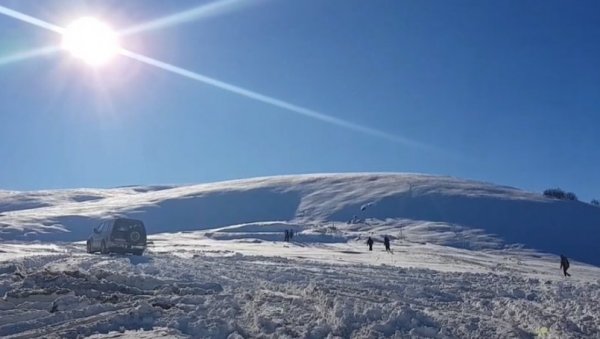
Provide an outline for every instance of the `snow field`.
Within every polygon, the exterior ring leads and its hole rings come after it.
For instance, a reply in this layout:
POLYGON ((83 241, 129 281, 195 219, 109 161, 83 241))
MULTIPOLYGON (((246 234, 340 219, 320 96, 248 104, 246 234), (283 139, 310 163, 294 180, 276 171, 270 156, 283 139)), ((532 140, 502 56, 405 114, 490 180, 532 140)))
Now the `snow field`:
POLYGON ((339 174, 261 178, 191 186, 127 187, 101 190, 87 189, 31 192, 0 192, 0 338, 155 338, 421 338, 600 338, 600 268, 582 262, 598 264, 600 209, 580 202, 557 201, 509 187, 452 178, 412 174, 339 174), (142 256, 85 254, 84 241, 100 220, 116 216, 139 218, 145 221, 149 236, 149 250, 142 256), (562 277, 557 254, 562 252, 571 258, 570 278, 562 277), (382 242, 384 234, 391 238, 393 253, 384 252, 382 242), (293 229, 296 236, 289 242, 283 242, 283 231, 293 229), (376 240, 373 252, 368 251, 365 243, 368 236, 376 240))
MULTIPOLYGON (((577 278, 577 267, 573 271, 575 279, 560 279, 558 270, 536 273, 531 269, 535 266, 549 270, 550 264, 541 259, 523 257, 522 270, 462 267, 455 263, 468 259, 468 250, 463 254, 445 252, 443 247, 427 247, 430 259, 438 255, 452 269, 447 272, 423 268, 415 258, 413 267, 403 267, 401 256, 412 256, 407 252, 385 253, 379 249, 370 253, 360 244, 350 244, 351 251, 339 252, 339 244, 328 244, 313 249, 324 259, 286 258, 283 243, 270 243, 271 255, 242 255, 246 246, 265 244, 222 242, 220 247, 229 247, 233 251, 224 253, 217 247, 187 240, 189 247, 172 253, 160 253, 172 243, 157 236, 152 251, 143 257, 91 255, 85 254, 81 245, 67 247, 68 253, 24 257, 15 262, 0 264, 0 330, 0 336, 10 338, 56 337, 69 338, 102 334, 108 337, 141 337, 160 332, 173 337, 212 338, 314 338, 337 337, 346 338, 409 337, 432 338, 531 338, 543 328, 548 330, 548 338, 587 338, 600 336, 600 306, 593 300, 600 300, 600 276, 597 269, 588 266, 586 278, 577 278), (326 258, 326 253, 354 258, 364 256, 370 258, 372 264, 356 262, 334 263, 326 258), (377 260, 384 256, 398 257, 394 266, 377 260)), ((504 260, 501 255, 487 254, 489 262, 504 260)), ((297 246, 298 250, 309 249, 313 246, 297 246)), ((479 254, 471 253, 471 260, 479 254)))

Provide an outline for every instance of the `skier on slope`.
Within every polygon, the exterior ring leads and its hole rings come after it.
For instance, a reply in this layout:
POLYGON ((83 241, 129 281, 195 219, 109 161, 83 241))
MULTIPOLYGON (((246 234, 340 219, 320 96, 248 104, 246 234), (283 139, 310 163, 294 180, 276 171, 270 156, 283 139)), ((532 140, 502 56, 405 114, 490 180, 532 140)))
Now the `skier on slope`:
POLYGON ((385 248, 387 252, 391 252, 390 245, 390 240, 388 236, 386 236, 388 235, 384 236, 384 242, 385 248))
POLYGON ((368 237, 368 238, 367 242, 366 242, 369 248, 369 251, 372 251, 373 244, 374 242, 371 237, 368 237))
POLYGON ((565 277, 570 276, 570 275, 567 271, 570 265, 569 261, 568 261, 567 257, 561 254, 560 256, 561 258, 561 263, 560 268, 564 270, 563 271, 565 277))

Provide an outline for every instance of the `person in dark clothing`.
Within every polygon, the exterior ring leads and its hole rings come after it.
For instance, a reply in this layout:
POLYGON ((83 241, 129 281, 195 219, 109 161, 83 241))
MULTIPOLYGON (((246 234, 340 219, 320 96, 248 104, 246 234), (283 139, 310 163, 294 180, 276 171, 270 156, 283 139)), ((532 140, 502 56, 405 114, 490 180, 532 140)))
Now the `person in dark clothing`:
POLYGON ((384 243, 386 251, 390 252, 391 251, 390 246, 390 240, 388 236, 386 236, 388 235, 384 236, 384 243))
POLYGON ((367 244, 369 248, 369 251, 372 251, 372 247, 374 242, 371 237, 368 237, 367 244))
POLYGON ((566 256, 565 256, 561 254, 560 256, 561 258, 561 263, 560 268, 564 270, 563 271, 565 277, 570 276, 570 274, 566 272, 570 266, 570 264, 566 256))
POLYGON ((289 234, 289 240, 291 241, 293 239, 294 233, 293 229, 290 229, 289 234))
POLYGON ((290 241, 289 240, 289 232, 286 228, 284 238, 285 243, 286 242, 290 241))

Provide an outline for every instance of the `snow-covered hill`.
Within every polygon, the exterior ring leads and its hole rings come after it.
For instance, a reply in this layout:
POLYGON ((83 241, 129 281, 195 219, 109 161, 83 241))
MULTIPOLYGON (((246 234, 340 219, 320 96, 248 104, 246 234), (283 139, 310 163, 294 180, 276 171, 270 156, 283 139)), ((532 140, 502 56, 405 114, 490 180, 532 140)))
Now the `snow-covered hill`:
POLYGON ((508 187, 447 177, 410 174, 332 174, 272 177, 179 187, 165 186, 67 190, 34 192, 0 192, 0 239, 9 240, 75 241, 85 239, 100 219, 117 215, 143 219, 151 233, 203 230, 255 222, 289 222, 301 225, 307 230, 332 222, 342 224, 354 219, 363 234, 375 227, 395 238, 412 234, 421 241, 471 248, 499 247, 505 245, 522 244, 528 248, 557 254, 564 253, 580 261, 600 265, 600 208, 576 201, 560 201, 508 187))
POLYGON ((189 186, 124 187, 104 190, 86 189, 34 192, 0 192, 0 337, 7 338, 258 338, 600 338, 600 268, 580 261, 598 265, 600 209, 584 203, 552 200, 513 188, 446 177, 409 174, 348 174, 274 177, 189 186), (142 256, 86 254, 83 241, 100 219, 120 215, 143 219, 150 233, 148 251, 142 256), (562 276, 557 255, 561 251, 573 258, 570 277, 562 276), (381 243, 383 235, 392 237, 392 252, 385 252, 381 243), (283 231, 292 229, 296 235, 291 242, 283 242, 283 231), (365 241, 370 235, 376 242, 373 251, 368 251, 365 241))

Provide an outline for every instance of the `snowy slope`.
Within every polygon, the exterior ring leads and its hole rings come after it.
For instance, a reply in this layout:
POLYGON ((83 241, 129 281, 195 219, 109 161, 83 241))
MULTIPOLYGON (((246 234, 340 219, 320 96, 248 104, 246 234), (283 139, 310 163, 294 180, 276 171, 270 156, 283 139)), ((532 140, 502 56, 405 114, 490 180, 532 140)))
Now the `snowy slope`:
POLYGON ((372 220, 363 232, 373 224, 387 224, 386 230, 392 237, 400 237, 403 227, 408 233, 420 229, 423 240, 465 247, 496 247, 500 244, 522 244, 529 248, 552 253, 564 253, 579 260, 598 265, 600 261, 600 209, 580 202, 554 200, 513 188, 453 178, 411 174, 331 174, 262 178, 180 187, 135 187, 100 190, 69 190, 37 192, 0 192, 0 240, 19 240, 77 241, 85 239, 100 219, 114 215, 124 215, 144 220, 150 233, 201 230, 252 222, 283 221, 306 225, 317 225, 329 222, 344 223, 353 218, 372 220), (447 234, 455 234, 454 240, 448 240, 447 234))
MULTIPOLYGON (((335 243, 306 243, 301 239, 291 243, 264 241, 215 240, 200 232, 156 234, 148 253, 142 257, 86 254, 82 243, 46 247, 12 243, 0 259, 0 321, 0 338, 75 338, 83 336, 102 338, 291 338, 533 338, 597 338, 600 334, 600 271, 597 267, 575 264, 568 279, 561 277, 555 257, 511 250, 477 251, 397 240, 393 242, 394 253, 386 253, 380 244, 370 253, 363 242, 335 243), (14 258, 19 252, 23 259, 14 258)), ((254 225, 230 230, 239 236, 257 231, 254 225)), ((266 228, 282 226, 270 223, 266 228)))
POLYGON ((563 251, 572 258, 598 265, 599 209, 582 203, 556 201, 513 188, 452 178, 410 174, 347 174, 274 177, 190 186, 125 187, 105 190, 84 189, 36 192, 0 192, 0 338, 14 338, 278 338, 600 338, 600 268, 573 260, 569 278, 562 277, 556 253, 563 251), (151 235, 145 256, 86 254, 83 241, 99 220, 118 214, 143 219, 151 235), (386 252, 381 244, 383 235, 391 235, 393 252, 386 252), (293 229, 296 234, 292 242, 282 242, 283 231, 293 229), (364 242, 369 235, 376 240, 374 251, 368 251, 364 242))

